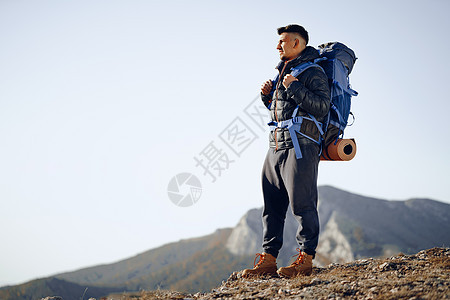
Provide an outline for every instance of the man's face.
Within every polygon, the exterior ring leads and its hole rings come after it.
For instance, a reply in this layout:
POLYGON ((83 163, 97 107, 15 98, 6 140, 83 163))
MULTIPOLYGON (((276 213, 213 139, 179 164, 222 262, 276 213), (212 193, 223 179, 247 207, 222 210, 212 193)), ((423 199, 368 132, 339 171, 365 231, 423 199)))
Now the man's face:
POLYGON ((296 58, 305 48, 304 41, 300 38, 298 37, 294 34, 285 32, 280 35, 279 41, 277 47, 277 49, 279 52, 281 60, 290 60, 296 58))

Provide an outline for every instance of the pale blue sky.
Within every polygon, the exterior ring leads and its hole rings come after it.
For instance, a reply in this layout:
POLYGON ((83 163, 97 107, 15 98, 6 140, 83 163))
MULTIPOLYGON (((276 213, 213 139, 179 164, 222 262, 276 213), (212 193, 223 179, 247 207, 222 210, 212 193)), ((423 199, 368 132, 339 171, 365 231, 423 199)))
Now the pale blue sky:
POLYGON ((248 209, 261 206, 260 172, 267 147, 267 134, 246 120, 244 110, 258 94, 261 83, 272 77, 278 60, 276 28, 291 23, 303 24, 309 32, 311 45, 338 40, 350 46, 359 58, 351 75, 351 86, 361 94, 352 102, 357 121, 345 134, 357 138, 358 154, 351 163, 327 162, 321 164, 319 182, 364 195, 396 200, 423 197, 450 202, 448 169, 450 165, 448 79, 450 44, 448 38, 450 1, 321 1, 320 8, 312 1, 40 1, 0 0, 0 223, 2 238, 0 261, 0 284, 20 282, 82 267, 119 260, 168 242, 209 233, 217 228, 233 226, 248 209), (194 158, 211 142, 221 146, 219 135, 237 117, 248 123, 257 138, 239 157, 228 154, 234 161, 213 184, 195 164, 194 158), (171 178, 182 171, 196 174, 203 183, 203 194, 196 205, 180 209, 168 200, 167 185, 171 178))

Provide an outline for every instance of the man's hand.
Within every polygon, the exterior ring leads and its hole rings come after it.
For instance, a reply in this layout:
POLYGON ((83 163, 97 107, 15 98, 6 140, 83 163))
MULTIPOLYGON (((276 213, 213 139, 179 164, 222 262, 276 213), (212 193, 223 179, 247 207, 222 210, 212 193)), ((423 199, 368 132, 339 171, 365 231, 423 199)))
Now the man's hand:
POLYGON ((267 95, 271 92, 272 88, 272 82, 271 80, 267 80, 269 81, 264 82, 262 86, 261 87, 261 92, 263 95, 267 95))
POLYGON ((282 83, 286 89, 288 88, 290 84, 294 81, 298 81, 298 79, 290 74, 287 74, 284 78, 283 82, 282 83))

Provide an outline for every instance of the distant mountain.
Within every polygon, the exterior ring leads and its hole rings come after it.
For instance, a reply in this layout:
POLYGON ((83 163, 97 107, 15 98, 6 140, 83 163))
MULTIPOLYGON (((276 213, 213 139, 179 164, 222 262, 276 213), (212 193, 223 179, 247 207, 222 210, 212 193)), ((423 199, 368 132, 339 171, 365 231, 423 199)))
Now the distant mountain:
MULTIPOLYGON (((243 216, 234 229, 221 229, 208 236, 183 240, 165 245, 112 264, 101 265, 70 272, 12 287, 0 288, 0 299, 33 299, 53 295, 60 295, 66 300, 75 298, 79 299, 85 290, 105 295, 112 292, 164 289, 188 292, 206 291, 216 286, 234 271, 253 266, 254 253, 261 252, 262 230, 261 215, 263 209, 252 209, 243 216)), ((319 190, 319 211, 321 230, 315 265, 324 265, 334 262, 342 263, 365 257, 383 257, 401 252, 409 254, 437 246, 441 247, 450 245, 450 204, 424 199, 413 199, 405 201, 388 201, 357 195, 328 186, 321 186, 319 190)), ((296 251, 297 245, 295 238, 297 223, 289 211, 285 227, 285 241, 278 260, 278 266, 287 265, 296 251)), ((90 294, 89 297, 99 297, 90 294)))
MULTIPOLYGON (((197 253, 215 248, 222 240, 227 239, 231 229, 225 229, 219 230, 210 235, 197 238, 182 240, 159 247, 145 252, 130 258, 115 263, 97 266, 92 267, 72 272, 64 273, 56 276, 57 278, 79 283, 80 284, 93 284, 102 285, 121 284, 125 282, 134 282, 138 279, 149 275, 153 275, 173 264, 183 263, 197 253)), ((141 286, 136 287, 141 288, 141 286)))
POLYGON ((224 280, 234 271, 247 265, 250 257, 236 257, 227 251, 223 243, 228 239, 231 229, 220 229, 211 235, 179 241, 143 253, 136 256, 116 263, 89 268, 57 275, 56 278, 87 285, 119 285, 124 286, 131 291, 137 291, 143 289, 149 290, 161 288, 166 289, 178 288, 180 290, 192 291, 207 290, 217 282, 224 280))
POLYGON ((354 258, 388 256, 401 252, 409 254, 437 246, 450 246, 450 205, 448 204, 428 199, 412 199, 405 201, 390 201, 361 196, 330 187, 325 186, 320 188, 320 201, 319 212, 324 230, 322 237, 324 242, 320 249, 325 254, 330 252, 324 249, 327 238, 332 244, 332 238, 327 236, 327 230, 336 225, 338 231, 344 236, 351 249, 354 258))
POLYGON ((48 296, 60 296, 67 300, 79 300, 85 291, 85 299, 92 297, 98 298, 116 292, 163 289, 175 289, 187 291, 207 290, 224 280, 234 271, 246 267, 249 263, 252 257, 236 257, 227 251, 224 245, 232 229, 220 229, 210 235, 202 237, 183 240, 165 245, 145 252, 136 256, 111 264, 97 266, 57 275, 52 277, 35 280, 19 285, 0 288, 0 300, 33 300, 48 296))
POLYGON ((58 296, 62 296, 64 300, 76 300, 94 298, 99 298, 108 294, 127 291, 126 289, 118 287, 101 287, 80 285, 55 278, 46 278, 44 279, 37 279, 23 284, 10 287, 9 286, 0 288, 0 299, 5 300, 34 300, 51 295, 58 296))
MULTIPOLYGON (((315 264, 324 265, 334 262, 346 262, 365 257, 385 257, 400 252, 411 254, 419 251, 437 246, 450 246, 450 205, 445 203, 426 199, 413 199, 405 201, 388 201, 357 195, 328 186, 320 186, 319 191, 319 215, 321 231, 315 264)), ((262 230, 261 216, 262 208, 248 211, 241 219, 230 235, 226 245, 230 252, 236 255, 251 255, 251 253, 261 252, 262 230)), ((284 244, 279 256, 279 261, 281 265, 287 264, 296 252, 297 244, 295 237, 298 225, 289 210, 286 220, 284 235, 284 244)))

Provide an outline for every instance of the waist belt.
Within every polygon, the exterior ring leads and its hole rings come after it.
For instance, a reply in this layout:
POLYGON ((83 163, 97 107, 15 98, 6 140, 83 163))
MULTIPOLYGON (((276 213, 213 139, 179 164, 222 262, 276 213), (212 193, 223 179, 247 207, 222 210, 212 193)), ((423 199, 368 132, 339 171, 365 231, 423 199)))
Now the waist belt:
POLYGON ((323 135, 322 124, 315 119, 311 114, 310 117, 297 116, 287 120, 278 122, 274 121, 269 122, 268 124, 271 128, 271 130, 275 130, 277 128, 287 128, 290 134, 296 155, 297 160, 298 159, 302 158, 302 155, 296 132, 302 136, 311 140, 321 146, 321 139, 323 135), (304 120, 313 121, 316 125, 320 133, 319 140, 316 140, 313 138, 300 131, 301 126, 304 120))

